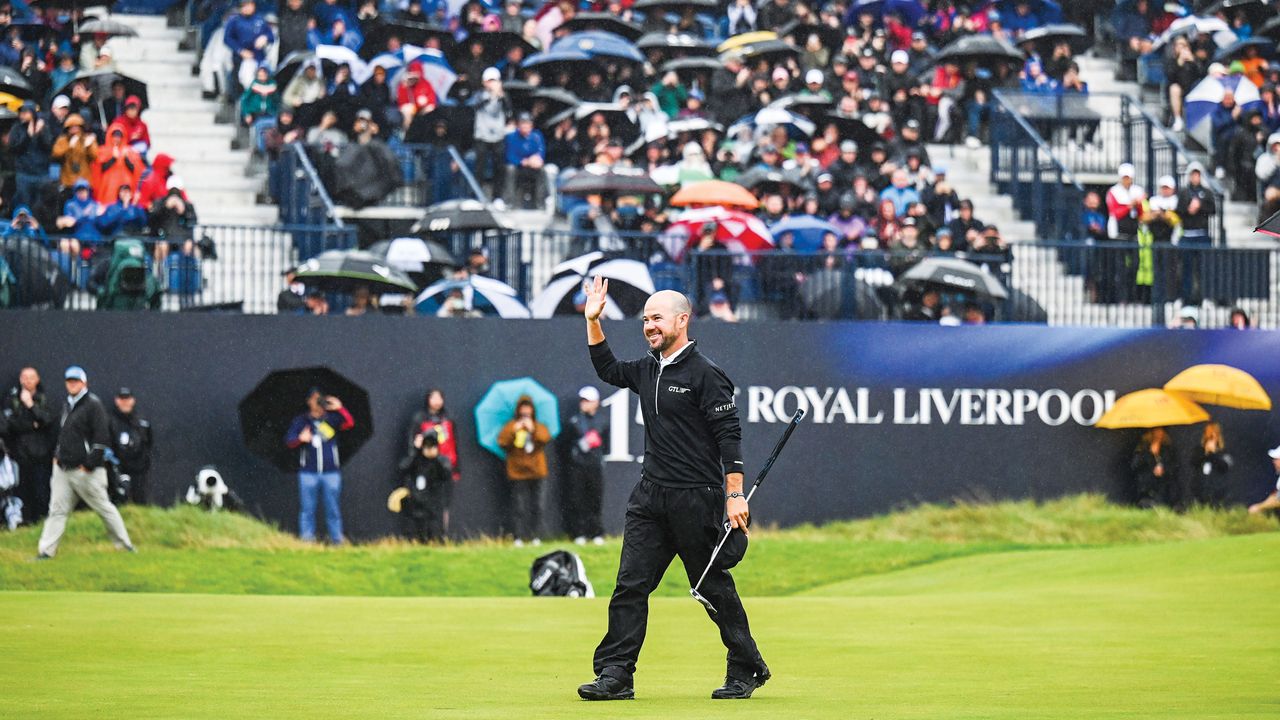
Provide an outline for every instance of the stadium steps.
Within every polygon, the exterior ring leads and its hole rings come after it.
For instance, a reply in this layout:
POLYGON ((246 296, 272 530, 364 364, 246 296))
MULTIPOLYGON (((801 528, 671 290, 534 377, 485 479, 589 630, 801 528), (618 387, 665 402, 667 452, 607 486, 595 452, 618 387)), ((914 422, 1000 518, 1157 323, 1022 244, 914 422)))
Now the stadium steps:
POLYGON ((997 226, 1005 239, 1011 243, 1031 241, 1036 239, 1035 226, 1033 222, 1023 219, 1015 208, 1011 197, 1000 193, 990 182, 991 152, 989 147, 974 149, 961 145, 930 144, 927 148, 933 165, 945 165, 947 169, 947 179, 961 199, 971 199, 974 205, 974 216, 980 221, 997 226))
POLYGON ((148 83, 149 108, 144 114, 152 139, 152 157, 161 151, 175 157, 174 172, 181 177, 203 224, 247 225, 275 224, 278 216, 277 207, 256 205, 256 195, 262 184, 260 180, 246 177, 245 168, 249 166, 249 152, 230 148, 237 131, 233 126, 215 124, 217 105, 201 98, 199 81, 186 71, 194 62, 194 54, 177 49, 185 31, 169 27, 164 16, 113 15, 114 19, 132 26, 140 33, 137 38, 117 38, 111 42, 119 71, 148 83))

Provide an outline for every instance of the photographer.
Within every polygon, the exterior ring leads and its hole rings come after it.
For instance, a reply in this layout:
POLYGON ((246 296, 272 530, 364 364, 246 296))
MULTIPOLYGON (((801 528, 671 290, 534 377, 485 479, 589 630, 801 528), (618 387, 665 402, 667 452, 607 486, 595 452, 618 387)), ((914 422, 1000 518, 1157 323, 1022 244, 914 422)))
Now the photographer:
POLYGON ((506 452, 506 476, 509 483, 512 527, 516 546, 522 546, 525 540, 532 540, 534 545, 540 545, 543 485, 548 470, 545 447, 552 440, 547 426, 537 420, 533 400, 528 396, 522 396, 518 400, 514 416, 501 430, 498 437, 498 445, 506 452))
POLYGON ((287 447, 299 450, 299 488, 300 500, 299 535, 304 541, 313 542, 316 534, 315 518, 317 498, 322 486, 326 523, 330 544, 339 545, 345 543, 339 502, 342 478, 339 468, 340 460, 336 434, 354 428, 354 419, 337 397, 323 395, 319 389, 312 388, 306 398, 308 411, 295 417, 284 438, 287 447))
POLYGON ((135 412, 136 400, 129 388, 121 387, 114 399, 114 405, 109 412, 112 451, 118 460, 117 475, 124 492, 112 494, 113 498, 137 504, 150 504, 148 477, 152 445, 151 423, 135 412))

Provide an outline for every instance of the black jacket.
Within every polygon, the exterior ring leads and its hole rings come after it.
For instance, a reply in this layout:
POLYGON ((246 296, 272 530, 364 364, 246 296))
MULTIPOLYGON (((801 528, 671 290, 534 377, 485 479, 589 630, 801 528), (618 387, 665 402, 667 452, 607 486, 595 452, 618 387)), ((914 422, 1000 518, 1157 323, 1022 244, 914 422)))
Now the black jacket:
POLYGON ((745 472, 740 449, 741 433, 734 396, 734 386, 725 373, 692 344, 673 363, 661 369, 656 351, 638 360, 620 361, 613 355, 606 341, 588 348, 599 379, 614 386, 630 389, 639 396, 645 431, 645 449, 642 475, 644 479, 668 487, 723 487, 725 473, 745 472))
POLYGON ((595 415, 588 415, 581 411, 574 414, 564 428, 562 438, 568 449, 569 458, 575 465, 602 468, 604 464, 604 443, 608 442, 610 431, 610 425, 607 413, 598 410, 595 415), (593 448, 584 439, 592 430, 598 435, 601 444, 593 448))
POLYGON ((91 470, 103 466, 105 452, 110 446, 111 441, 108 415, 100 399, 92 393, 86 391, 83 397, 72 407, 69 402, 64 406, 60 430, 54 456, 59 465, 65 469, 83 466, 91 470))
POLYGON ((142 475, 149 469, 152 444, 152 430, 150 422, 140 417, 136 411, 126 415, 113 406, 109 412, 109 424, 112 450, 119 461, 123 472, 132 475, 142 475))
POLYGON ((38 386, 33 398, 33 405, 28 409, 21 401, 21 386, 14 386, 4 400, 3 414, 7 422, 8 446, 16 461, 23 463, 47 463, 51 460, 57 420, 57 415, 43 389, 38 386))

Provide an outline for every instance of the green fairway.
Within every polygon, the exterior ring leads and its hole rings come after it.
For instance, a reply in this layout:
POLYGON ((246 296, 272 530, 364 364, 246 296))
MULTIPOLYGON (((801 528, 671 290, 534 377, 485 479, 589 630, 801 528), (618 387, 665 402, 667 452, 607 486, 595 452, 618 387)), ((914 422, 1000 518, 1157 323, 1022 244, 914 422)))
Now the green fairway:
POLYGON ((311 597, 29 592, 0 593, 0 671, 8 682, 0 715, 18 718, 505 718, 629 717, 770 718, 1274 718, 1280 715, 1280 695, 1275 682, 1280 652, 1269 629, 1280 587, 1280 536, 1275 533, 1141 545, 985 554, 841 581, 790 597, 746 598, 754 630, 776 678, 747 703, 716 703, 706 698, 721 679, 723 649, 700 607, 688 597, 655 599, 634 703, 587 704, 575 699, 574 686, 590 678, 590 653, 604 628, 605 600, 311 597))

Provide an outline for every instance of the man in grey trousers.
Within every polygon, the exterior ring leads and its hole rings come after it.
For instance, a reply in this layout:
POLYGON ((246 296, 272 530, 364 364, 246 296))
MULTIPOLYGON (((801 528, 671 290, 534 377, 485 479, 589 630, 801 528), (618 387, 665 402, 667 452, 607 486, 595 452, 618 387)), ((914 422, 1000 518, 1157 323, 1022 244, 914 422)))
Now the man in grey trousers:
POLYGON ((74 510, 78 497, 99 515, 117 548, 133 552, 134 548, 118 510, 110 501, 107 492, 108 481, 105 466, 105 454, 110 446, 109 419, 100 398, 88 391, 86 373, 80 366, 70 366, 64 374, 67 400, 62 412, 60 428, 52 472, 49 514, 39 539, 38 559, 50 559, 55 555, 69 514, 74 510))

